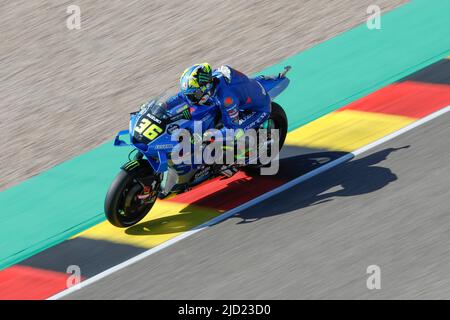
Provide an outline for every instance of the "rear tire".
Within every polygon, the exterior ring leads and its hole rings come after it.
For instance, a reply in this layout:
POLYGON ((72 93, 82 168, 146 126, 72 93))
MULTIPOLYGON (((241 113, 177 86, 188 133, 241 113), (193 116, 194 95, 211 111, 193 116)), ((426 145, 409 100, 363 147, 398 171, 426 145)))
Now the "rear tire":
POLYGON ((274 102, 272 102, 272 107, 271 118, 274 120, 275 124, 275 128, 279 129, 280 131, 279 144, 279 150, 281 150, 284 144, 287 134, 288 126, 288 122, 286 114, 283 108, 278 104, 274 102))
POLYGON ((140 177, 132 174, 124 170, 121 170, 111 185, 106 196, 104 205, 105 215, 110 223, 117 227, 124 228, 129 227, 137 223, 145 217, 154 205, 159 189, 159 180, 154 176, 154 183, 152 183, 152 179, 149 180, 148 173, 146 176, 146 184, 150 186, 151 184, 156 190, 151 191, 146 199, 142 200, 137 197, 147 195, 146 191, 138 181, 140 177))
MULTIPOLYGON (((269 119, 273 120, 274 125, 274 129, 279 129, 279 148, 278 153, 282 148, 284 144, 287 134, 288 126, 288 122, 287 117, 285 112, 281 106, 275 102, 271 102, 272 107, 271 114, 269 119)), ((252 175, 259 174, 260 168, 265 166, 269 166, 270 164, 265 165, 259 164, 251 164, 244 167, 243 170, 245 172, 252 175)), ((276 154, 271 156, 271 158, 275 158, 276 154)))

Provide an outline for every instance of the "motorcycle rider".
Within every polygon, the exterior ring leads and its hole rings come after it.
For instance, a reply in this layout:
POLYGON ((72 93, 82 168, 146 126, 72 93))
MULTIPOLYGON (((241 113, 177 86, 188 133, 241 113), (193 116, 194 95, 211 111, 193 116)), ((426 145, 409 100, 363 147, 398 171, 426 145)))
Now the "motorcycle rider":
MULTIPOLYGON (((226 134, 226 129, 233 129, 235 134, 234 138, 236 140, 243 136, 245 131, 252 128, 258 128, 267 120, 270 114, 267 110, 270 110, 271 99, 261 84, 257 81, 248 77, 244 74, 226 65, 224 65, 213 71, 211 67, 208 63, 196 64, 186 69, 180 77, 180 92, 169 98, 166 102, 169 108, 185 102, 199 107, 204 106, 216 106, 220 111, 221 117, 216 126, 221 132, 224 137, 226 134)), ((165 184, 162 196, 167 195, 175 184, 183 184, 189 181, 193 174, 192 172, 180 173, 173 168, 169 168, 168 175, 168 179, 165 184)), ((237 171, 233 166, 227 166, 227 169, 221 172, 229 177, 237 171)))

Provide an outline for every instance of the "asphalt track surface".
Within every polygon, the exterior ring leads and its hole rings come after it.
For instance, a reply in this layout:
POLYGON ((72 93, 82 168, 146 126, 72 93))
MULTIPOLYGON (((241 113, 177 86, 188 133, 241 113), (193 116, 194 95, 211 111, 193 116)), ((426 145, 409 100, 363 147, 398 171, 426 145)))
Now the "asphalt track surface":
POLYGON ((348 162, 242 212, 237 216, 231 218, 109 276, 66 297, 68 299, 342 299, 403 299, 450 298, 450 277, 447 272, 450 261, 450 219, 448 203, 450 196, 448 185, 450 151, 448 147, 450 114, 447 114, 377 147, 348 162), (368 265, 378 265, 381 269, 381 290, 368 290, 366 285, 368 265))

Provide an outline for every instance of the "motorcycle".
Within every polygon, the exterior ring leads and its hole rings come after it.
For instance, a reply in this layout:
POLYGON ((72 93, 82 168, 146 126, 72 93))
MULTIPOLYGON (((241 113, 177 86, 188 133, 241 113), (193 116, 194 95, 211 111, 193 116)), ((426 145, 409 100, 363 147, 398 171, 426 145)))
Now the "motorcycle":
MULTIPOLYGON (((104 209, 105 215, 108 221, 115 226, 123 228, 132 226, 144 218, 150 211, 160 194, 163 182, 169 168, 168 164, 171 160, 171 153, 180 141, 174 141, 172 135, 176 130, 183 129, 193 132, 194 119, 201 119, 204 130, 214 128, 218 118, 218 111, 212 112, 210 108, 196 108, 196 106, 185 103, 169 109, 162 99, 156 98, 142 105, 140 110, 130 114, 129 129, 118 132, 114 141, 114 146, 125 147, 133 147, 128 162, 124 164, 110 186, 105 198, 104 209), (123 140, 121 136, 128 136, 130 144, 123 140)), ((282 148, 287 132, 288 124, 286 115, 282 107, 272 100, 286 89, 289 84, 289 79, 285 76, 292 67, 286 66, 284 71, 275 76, 259 76, 254 78, 271 98, 270 113, 269 119, 265 123, 265 128, 278 129, 279 134, 278 151, 282 148)), ((221 170, 217 170, 217 164, 190 164, 186 169, 194 173, 190 179, 180 187, 177 185, 172 192, 177 193, 184 192, 195 186, 223 174, 221 170)), ((262 167, 262 163, 255 164, 247 161, 246 165, 241 165, 238 170, 253 172, 255 168, 262 167)))

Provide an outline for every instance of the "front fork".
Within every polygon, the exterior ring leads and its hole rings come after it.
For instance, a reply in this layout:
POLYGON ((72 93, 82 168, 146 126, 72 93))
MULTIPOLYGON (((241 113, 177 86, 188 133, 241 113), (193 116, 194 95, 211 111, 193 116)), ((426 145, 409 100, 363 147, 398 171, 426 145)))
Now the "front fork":
POLYGON ((134 180, 142 187, 142 192, 137 196, 140 200, 144 200, 156 194, 160 191, 163 174, 158 174, 154 173, 152 168, 146 159, 144 159, 144 155, 139 151, 133 156, 131 156, 134 150, 129 154, 129 161, 120 168, 125 171, 134 178, 134 180))

